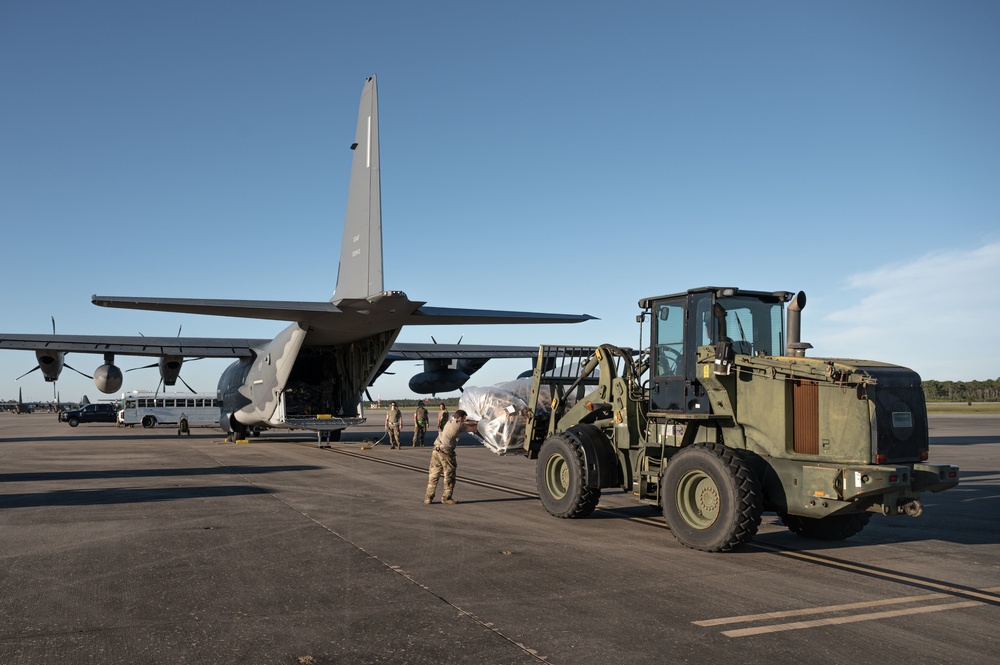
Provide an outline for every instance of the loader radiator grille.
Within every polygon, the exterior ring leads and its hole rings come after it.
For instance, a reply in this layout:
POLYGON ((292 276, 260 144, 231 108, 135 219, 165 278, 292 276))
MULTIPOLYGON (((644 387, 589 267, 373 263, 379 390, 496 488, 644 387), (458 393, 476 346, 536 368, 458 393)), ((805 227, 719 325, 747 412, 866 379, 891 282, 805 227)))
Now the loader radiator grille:
POLYGON ((793 424, 793 449, 796 454, 819 455, 819 427, 818 384, 814 381, 797 380, 792 382, 793 424))

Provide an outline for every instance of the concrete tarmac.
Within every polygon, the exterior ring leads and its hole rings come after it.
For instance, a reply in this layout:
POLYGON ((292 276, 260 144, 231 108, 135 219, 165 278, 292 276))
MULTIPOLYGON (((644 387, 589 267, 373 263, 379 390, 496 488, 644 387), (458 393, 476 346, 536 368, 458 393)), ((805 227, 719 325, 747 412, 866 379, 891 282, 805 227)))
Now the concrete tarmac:
POLYGON ((586 520, 559 520, 547 514, 535 496, 533 460, 496 456, 467 436, 459 448, 458 505, 422 504, 430 448, 361 448, 382 434, 377 412, 368 426, 345 432, 344 440, 322 450, 306 433, 269 432, 247 444, 226 443, 217 430, 195 430, 191 437, 177 437, 175 429, 119 429, 111 425, 66 426, 50 415, 0 415, 0 664, 33 663, 720 663, 1000 663, 1000 416, 931 416, 931 460, 961 465, 963 482, 954 490, 926 496, 926 511, 920 518, 876 516, 862 534, 842 543, 826 543, 798 538, 767 513, 756 541, 736 554, 694 552, 676 543, 656 510, 619 491, 605 491, 599 509, 586 520))

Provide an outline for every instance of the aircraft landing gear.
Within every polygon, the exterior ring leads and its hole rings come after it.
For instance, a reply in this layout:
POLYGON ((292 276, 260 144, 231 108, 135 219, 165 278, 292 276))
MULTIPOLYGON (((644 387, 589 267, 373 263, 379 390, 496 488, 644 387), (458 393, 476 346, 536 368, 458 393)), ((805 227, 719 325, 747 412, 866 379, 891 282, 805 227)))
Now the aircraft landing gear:
POLYGON ((331 448, 330 442, 339 441, 341 436, 341 430, 323 431, 317 431, 317 448, 331 448))

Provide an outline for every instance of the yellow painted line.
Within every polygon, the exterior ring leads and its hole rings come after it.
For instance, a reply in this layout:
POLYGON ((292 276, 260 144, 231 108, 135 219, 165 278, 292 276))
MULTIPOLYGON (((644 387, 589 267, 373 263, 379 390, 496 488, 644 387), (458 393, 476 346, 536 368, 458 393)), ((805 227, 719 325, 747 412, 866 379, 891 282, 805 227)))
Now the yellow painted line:
MULTIPOLYGON (((708 627, 738 623, 746 623, 750 622, 846 611, 887 606, 892 605, 943 599, 952 597, 950 594, 928 594, 896 598, 817 607, 794 610, 770 612, 697 621, 691 622, 695 625, 708 627)), ((1000 591, 1000 587, 982 589, 986 592, 995 592, 1000 591)))
POLYGON ((973 607, 984 605, 978 601, 967 601, 963 602, 870 613, 866 614, 796 622, 791 623, 723 631, 723 635, 734 638, 794 630, 845 624, 935 612, 973 607))
MULTIPOLYGON (((911 586, 916 585, 938 590, 942 593, 876 601, 869 601, 822 608, 813 608, 692 622, 703 627, 787 617, 843 611, 955 597, 962 598, 977 598, 994 605, 1000 605, 1000 587, 979 590, 960 587, 882 569, 874 568, 800 551, 771 546, 752 540, 747 547, 788 557, 811 563, 903 583, 911 586)), ((728 636, 738 636, 809 627, 816 625, 832 625, 879 618, 953 609, 984 604, 978 600, 932 606, 938 609, 916 608, 831 619, 826 619, 786 624, 776 627, 763 627, 723 632, 728 636)), ((419 472, 426 472, 423 467, 336 448, 328 450, 339 454, 419 472)), ((468 478, 460 478, 462 482, 525 497, 538 498, 538 493, 468 478)), ((597 509, 606 513, 616 515, 626 520, 660 528, 669 528, 664 520, 633 516, 612 508, 597 509)))

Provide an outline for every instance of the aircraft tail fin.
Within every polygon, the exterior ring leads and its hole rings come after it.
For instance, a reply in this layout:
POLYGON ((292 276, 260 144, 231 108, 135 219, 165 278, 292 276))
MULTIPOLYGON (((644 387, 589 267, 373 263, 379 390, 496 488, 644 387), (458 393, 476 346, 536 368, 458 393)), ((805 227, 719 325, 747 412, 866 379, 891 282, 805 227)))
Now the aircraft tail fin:
POLYGON ((361 97, 355 143, 350 147, 354 150, 337 282, 332 302, 348 299, 364 299, 383 292, 382 238, 379 157, 377 85, 375 74, 366 80, 361 97))

